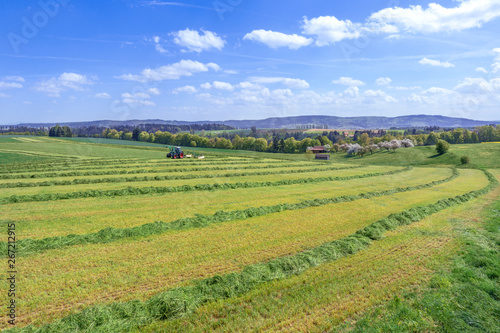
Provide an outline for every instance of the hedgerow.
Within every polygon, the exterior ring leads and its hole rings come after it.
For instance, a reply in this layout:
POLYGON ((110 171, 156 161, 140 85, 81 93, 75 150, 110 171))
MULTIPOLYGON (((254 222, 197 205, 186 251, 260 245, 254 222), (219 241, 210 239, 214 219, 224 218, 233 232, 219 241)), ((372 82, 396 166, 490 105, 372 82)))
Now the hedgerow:
MULTIPOLYGON (((229 211, 219 211, 212 215, 204 215, 198 214, 194 217, 183 218, 170 222, 162 222, 160 221, 130 228, 118 229, 110 227, 101 230, 95 233, 80 235, 72 235, 46 238, 37 240, 31 239, 22 239, 17 242, 17 253, 22 254, 59 248, 67 246, 95 243, 107 243, 130 237, 144 237, 152 235, 159 234, 172 230, 177 230, 206 227, 212 224, 250 218, 279 212, 302 209, 311 207, 358 200, 389 195, 432 187, 455 179, 459 174, 457 170, 453 169, 452 175, 443 179, 424 184, 381 191, 376 191, 359 194, 321 199, 306 200, 293 204, 286 203, 269 206, 254 207, 241 210, 229 211)), ((7 248, 7 242, 0 242, 0 251, 7 248)), ((8 253, 6 250, 1 253, 8 253)))
MULTIPOLYGON (((304 173, 324 171, 342 170, 358 168, 362 166, 357 166, 338 168, 334 167, 306 169, 252 172, 242 172, 222 174, 205 174, 201 175, 197 174, 179 175, 146 176, 140 177, 127 177, 105 178, 95 179, 89 178, 55 181, 34 182, 28 183, 24 182, 10 183, 0 183, 0 188, 38 187, 45 186, 53 186, 76 185, 86 184, 109 183, 134 182, 151 181, 180 180, 207 178, 223 178, 232 177, 255 176, 263 175, 284 174, 304 173)), ((179 172, 188 171, 194 171, 190 170, 175 169, 179 172)), ((149 173, 148 170, 141 170, 141 171, 149 173)), ((166 172, 164 171, 151 172, 151 173, 162 172, 166 172)), ((273 168, 272 166, 263 168, 273 168)), ((167 170, 167 172, 172 172, 171 170, 167 170)))
POLYGON ((241 188, 248 188, 267 187, 299 184, 314 183, 329 181, 343 181, 352 179, 365 178, 395 174, 412 170, 412 166, 397 170, 381 173, 370 173, 350 176, 336 177, 303 178, 277 181, 224 183, 173 186, 161 187, 145 187, 141 188, 133 187, 128 187, 123 189, 109 190, 89 190, 65 193, 55 193, 28 195, 14 195, 0 199, 0 204, 6 204, 26 202, 34 202, 60 200, 82 198, 105 197, 110 197, 134 195, 157 194, 180 192, 195 191, 227 190, 241 188))
POLYGON ((308 269, 321 265, 358 252, 370 246, 372 242, 378 240, 385 231, 391 230, 397 227, 419 221, 428 216, 439 211, 465 202, 487 193, 498 185, 498 181, 489 172, 484 171, 490 182, 485 188, 439 201, 433 204, 417 207, 389 216, 370 225, 345 238, 325 243, 312 249, 289 256, 277 258, 264 263, 255 264, 247 266, 240 272, 218 275, 194 282, 190 285, 172 289, 154 296, 148 300, 143 302, 136 300, 121 303, 103 304, 90 307, 39 328, 31 326, 20 329, 14 329, 9 332, 81 332, 85 331, 100 332, 126 332, 157 320, 169 320, 189 315, 202 305, 211 301, 228 299, 245 293, 264 283, 300 274, 308 269))

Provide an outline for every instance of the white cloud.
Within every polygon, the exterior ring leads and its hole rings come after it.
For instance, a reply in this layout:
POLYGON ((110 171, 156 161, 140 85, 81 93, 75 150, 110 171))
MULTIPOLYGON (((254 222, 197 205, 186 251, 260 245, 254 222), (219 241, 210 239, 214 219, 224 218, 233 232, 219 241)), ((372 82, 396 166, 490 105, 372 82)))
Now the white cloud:
POLYGON ((496 48, 492 50, 495 57, 495 61, 492 65, 492 73, 495 73, 500 72, 500 48, 496 48))
POLYGON ((460 0, 458 6, 450 8, 446 8, 436 3, 430 3, 426 9, 419 5, 403 8, 397 7, 384 9, 371 15, 367 23, 367 27, 373 32, 389 32, 396 33, 400 32, 417 33, 422 33, 426 34, 430 33, 460 31, 462 30, 481 27, 484 24, 500 16, 500 2, 493 0, 460 0))
POLYGON ((204 89, 211 89, 212 85, 209 83, 207 82, 200 85, 200 87, 204 89))
POLYGON ((112 97, 107 93, 103 92, 105 93, 98 93, 95 95, 94 96, 95 98, 108 99, 112 97))
POLYGON ((319 16, 321 17, 314 18, 310 20, 304 17, 302 29, 304 34, 316 36, 316 40, 315 44, 318 46, 326 46, 340 41, 346 39, 355 39, 360 37, 361 35, 362 24, 352 22, 348 20, 339 20, 333 16, 319 16))
POLYGON ((393 81, 390 78, 386 77, 381 77, 379 78, 375 81, 377 85, 382 86, 390 85, 389 84, 393 81))
POLYGON ((438 60, 434 60, 426 58, 424 58, 418 62, 423 65, 425 65, 437 66, 438 67, 451 68, 455 67, 455 65, 449 62, 442 62, 438 60))
POLYGON ((479 67, 474 70, 477 72, 479 72, 487 74, 488 72, 485 68, 481 67, 479 67))
POLYGON ((84 90, 83 86, 87 85, 91 85, 94 83, 93 80, 84 75, 79 74, 75 73, 69 73, 65 72, 58 77, 52 77, 51 79, 40 82, 35 86, 35 90, 46 93, 52 97, 60 97, 60 93, 67 90, 80 91, 84 90))
POLYGON ((159 36, 155 36, 153 37, 153 41, 155 44, 155 50, 159 52, 160 53, 167 53, 168 51, 164 49, 160 43, 161 42, 161 38, 159 36))
POLYGON ((236 86, 236 87, 244 89, 259 89, 264 88, 261 85, 254 83, 246 81, 244 82, 242 82, 237 85, 236 86))
POLYGON ((147 90, 147 94, 148 93, 151 95, 160 95, 160 92, 158 88, 150 88, 147 90))
POLYGON ((357 86, 350 86, 342 93, 342 97, 351 98, 358 98, 360 94, 359 89, 357 86))
POLYGON ((220 50, 224 47, 225 42, 222 38, 218 37, 216 33, 211 32, 202 30, 203 34, 204 35, 200 35, 196 30, 185 29, 172 34, 175 36, 174 41, 177 45, 184 47, 189 51, 199 52, 204 51, 214 48, 220 50))
POLYGON ((185 85, 187 86, 180 87, 173 90, 173 93, 176 94, 183 93, 187 93, 191 94, 192 93, 196 93, 197 91, 197 89, 193 86, 189 85, 185 85))
POLYGON ((24 82, 25 82, 25 79, 23 77, 19 76, 7 76, 3 78, 2 79, 2 80, 7 81, 24 82))
POLYGON ((232 91, 234 90, 234 86, 229 83, 225 82, 217 81, 213 81, 213 83, 211 83, 207 82, 200 85, 201 88, 206 89, 216 89, 221 90, 232 91))
POLYGON ((297 35, 298 34, 288 35, 283 33, 271 31, 261 30, 255 30, 250 33, 248 33, 242 38, 245 40, 249 40, 262 43, 272 48, 276 49, 280 47, 287 47, 290 49, 296 50, 302 47, 310 45, 314 41, 312 39, 297 35))
POLYGON ((391 86, 388 88, 394 89, 400 91, 416 90, 420 90, 423 89, 419 86, 412 86, 408 87, 402 86, 391 86))
POLYGON ((248 79, 250 80, 250 81, 255 83, 266 84, 281 83, 290 88, 297 89, 305 89, 309 88, 309 84, 307 81, 299 79, 288 78, 284 77, 252 77, 248 79))
POLYGON ((0 89, 18 88, 22 88, 23 87, 22 84, 21 84, 17 82, 10 82, 0 81, 0 89))
POLYGON ((128 93, 124 93, 121 95, 123 98, 132 99, 149 99, 152 97, 148 94, 143 92, 139 92, 132 94, 128 93))
POLYGON ((231 84, 225 82, 215 81, 213 83, 213 87, 214 89, 225 90, 231 91, 235 89, 234 88, 231 84))
POLYGON ((350 86, 364 86, 365 84, 365 83, 359 80, 356 80, 350 77, 340 77, 339 79, 332 81, 335 84, 350 86))
POLYGON ((10 96, 4 93, 0 92, 0 98, 6 98, 10 97, 10 96))
POLYGON ((124 98, 122 101, 123 103, 131 105, 134 107, 143 106, 155 106, 156 104, 154 102, 146 100, 141 100, 130 98, 124 98))
POLYGON ((394 103, 398 101, 391 96, 380 90, 375 91, 373 90, 368 90, 363 93, 364 100, 363 98, 363 103, 375 103, 379 102, 390 103, 394 103))
POLYGON ((216 63, 210 63, 204 64, 197 61, 187 60, 182 60, 179 62, 164 66, 159 67, 155 69, 144 69, 139 75, 127 74, 117 77, 118 79, 143 82, 152 81, 161 81, 169 79, 178 79, 183 76, 191 76, 196 73, 207 72, 211 69, 217 71, 221 69, 216 63))

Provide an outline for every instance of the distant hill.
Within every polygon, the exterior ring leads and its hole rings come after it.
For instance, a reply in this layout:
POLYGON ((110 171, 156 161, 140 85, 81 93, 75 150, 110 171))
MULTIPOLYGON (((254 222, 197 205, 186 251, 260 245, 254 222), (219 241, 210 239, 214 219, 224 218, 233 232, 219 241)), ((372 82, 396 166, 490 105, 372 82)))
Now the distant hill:
MULTIPOLYGON (((482 126, 492 124, 500 124, 500 121, 481 121, 462 118, 428 115, 416 115, 393 117, 342 117, 318 115, 305 116, 270 118, 259 120, 237 120, 215 121, 197 121, 193 122, 155 119, 141 120, 128 120, 124 121, 104 120, 84 122, 60 122, 59 125, 64 126, 69 126, 73 128, 88 126, 110 127, 122 125, 136 126, 142 124, 182 125, 203 124, 211 123, 224 124, 233 127, 242 129, 254 126, 258 128, 285 128, 294 129, 302 125, 326 125, 330 128, 337 129, 388 129, 392 127, 417 127, 438 126, 443 128, 468 127, 482 126)), ((57 123, 24 123, 16 126, 37 127, 48 127, 53 126, 57 123)))
POLYGON ((480 121, 462 118, 455 118, 442 116, 420 115, 409 115, 411 116, 389 117, 346 117, 324 116, 300 116, 294 117, 272 118, 261 120, 253 120, 225 121, 224 124, 238 128, 248 128, 252 126, 259 128, 294 128, 298 125, 312 124, 317 125, 328 125, 329 128, 340 129, 387 129, 393 127, 419 127, 436 126, 448 128, 455 127, 472 127, 493 124, 500 124, 500 121, 480 121))

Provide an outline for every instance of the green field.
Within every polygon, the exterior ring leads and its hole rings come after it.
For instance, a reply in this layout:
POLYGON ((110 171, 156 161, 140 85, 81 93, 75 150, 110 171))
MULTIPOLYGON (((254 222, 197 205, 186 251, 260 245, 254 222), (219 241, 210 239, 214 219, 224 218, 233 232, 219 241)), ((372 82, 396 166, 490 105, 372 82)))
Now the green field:
MULTIPOLYGON (((465 331, 494 331, 500 303, 498 229, 500 144, 452 145, 449 153, 436 157, 432 147, 418 147, 351 158, 335 153, 329 162, 308 160, 307 156, 196 148, 206 159, 167 160, 165 146, 105 139, 58 139, 20 136, 0 138, 0 224, 5 233, 0 245, 7 265, 7 228, 15 224, 16 244, 16 327, 3 320, 0 329, 19 332, 93 332, 276 332, 368 332, 439 332, 453 324, 465 331), (451 274, 464 268, 463 252, 476 245, 489 255, 470 264, 482 277, 464 281, 465 272, 455 280, 451 274), (475 282, 486 296, 467 298, 470 309, 450 300, 475 282), (461 313, 451 325, 448 317, 429 310, 434 303, 429 300, 446 302, 445 314, 461 313), (460 156, 469 155, 473 165, 461 167, 460 156)), ((3 291, 0 298, 4 312, 11 298, 3 291)))

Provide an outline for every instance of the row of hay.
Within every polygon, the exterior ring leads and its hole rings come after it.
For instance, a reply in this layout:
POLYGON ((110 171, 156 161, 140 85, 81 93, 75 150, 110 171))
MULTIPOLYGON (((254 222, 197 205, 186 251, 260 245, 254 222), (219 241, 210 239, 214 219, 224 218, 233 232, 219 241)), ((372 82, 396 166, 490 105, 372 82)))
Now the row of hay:
POLYGON ((14 195, 0 199, 0 204, 6 204, 38 201, 36 202, 83 198, 124 196, 133 195, 158 194, 179 192, 196 191, 228 190, 230 189, 245 188, 268 187, 299 184, 314 183, 329 181, 342 181, 354 179, 388 175, 409 171, 413 168, 411 166, 401 169, 387 172, 371 173, 341 177, 331 177, 305 178, 275 181, 255 182, 222 183, 174 186, 160 187, 146 187, 142 188, 132 187, 128 187, 124 189, 110 190, 92 190, 64 193, 57 193, 26 195, 14 195))
MULTIPOLYGON (((94 243, 107 243, 116 241, 124 238, 137 237, 144 237, 163 233, 172 230, 177 230, 206 227, 212 224, 217 223, 239 220, 280 212, 291 210, 296 210, 337 203, 354 201, 361 199, 367 199, 428 188, 451 181, 459 176, 458 170, 453 169, 452 175, 446 178, 419 185, 380 191, 375 191, 359 194, 321 199, 305 200, 294 204, 284 203, 271 206, 253 207, 245 209, 232 211, 219 211, 212 215, 204 215, 198 214, 194 217, 183 218, 170 222, 160 222, 149 223, 139 226, 120 229, 109 227, 94 233, 79 235, 72 234, 65 236, 52 237, 41 239, 25 239, 17 241, 17 254, 25 254, 68 246, 94 243)), ((0 251, 5 250, 1 253, 7 253, 7 242, 0 242, 0 251)))
MULTIPOLYGON (((135 182, 150 181, 183 180, 205 178, 225 178, 232 177, 255 176, 273 175, 282 174, 291 174, 339 170, 359 168, 362 166, 353 166, 351 167, 328 167, 307 169, 291 170, 268 171, 250 172, 240 172, 221 174, 205 174, 171 175, 132 177, 99 178, 82 178, 78 179, 54 181, 32 182, 0 183, 0 188, 40 187, 47 186, 55 186, 76 185, 87 184, 110 183, 135 182)), ((186 170, 176 169, 182 171, 191 171, 193 170, 186 170)), ((274 168, 276 167, 270 166, 264 168, 274 168)), ((156 171, 151 173, 162 172, 163 171, 156 171)), ((173 172, 169 170, 166 170, 166 172, 173 172)), ((142 170, 144 171, 150 173, 146 170, 142 170)))
POLYGON ((490 172, 484 171, 490 182, 485 188, 450 198, 440 200, 433 204, 413 208, 396 214, 392 214, 368 226, 345 238, 325 243, 312 249, 290 256, 278 258, 267 262, 247 266, 240 272, 227 274, 222 276, 218 275, 195 282, 191 285, 172 289, 157 295, 144 302, 136 300, 122 303, 115 303, 90 307, 39 328, 31 326, 20 329, 7 330, 10 332, 126 332, 158 320, 168 320, 189 315, 202 305, 208 302, 226 299, 240 295, 249 291, 261 284, 299 274, 310 268, 356 253, 366 248, 386 231, 394 229, 399 226, 411 224, 446 208, 461 204, 491 191, 499 183, 490 172))

